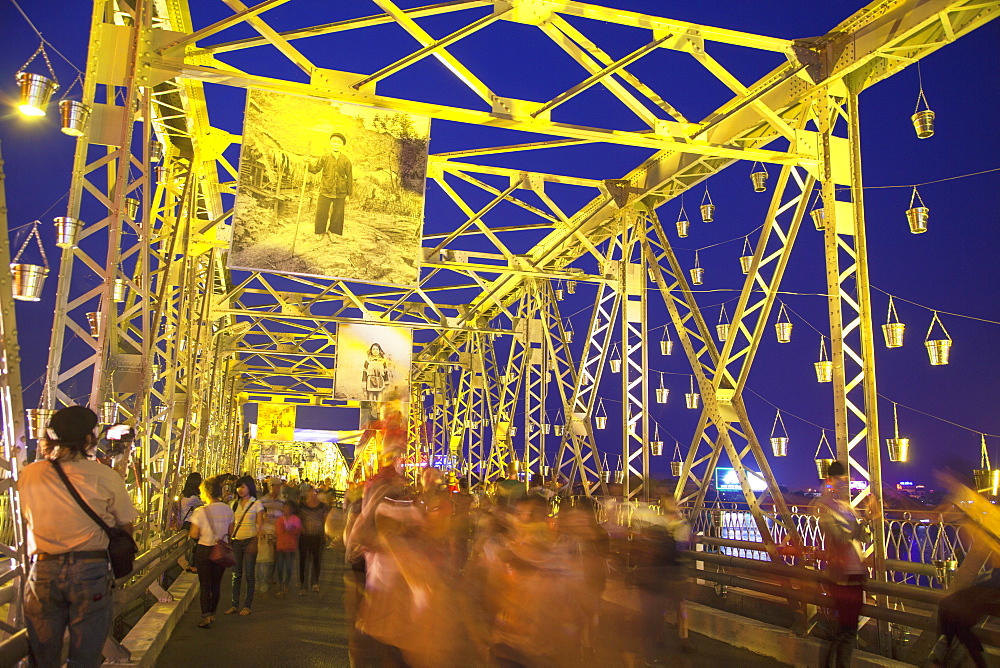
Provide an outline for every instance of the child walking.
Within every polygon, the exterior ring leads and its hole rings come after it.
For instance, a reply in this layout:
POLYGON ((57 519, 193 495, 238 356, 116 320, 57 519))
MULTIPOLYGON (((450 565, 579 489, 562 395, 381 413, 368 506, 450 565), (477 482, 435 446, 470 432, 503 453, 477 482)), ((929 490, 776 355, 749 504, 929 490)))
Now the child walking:
POLYGON ((295 504, 287 501, 284 505, 284 514, 275 521, 276 538, 275 553, 275 568, 278 586, 276 598, 282 598, 286 595, 292 575, 293 566, 302 528, 301 520, 298 516, 295 504))

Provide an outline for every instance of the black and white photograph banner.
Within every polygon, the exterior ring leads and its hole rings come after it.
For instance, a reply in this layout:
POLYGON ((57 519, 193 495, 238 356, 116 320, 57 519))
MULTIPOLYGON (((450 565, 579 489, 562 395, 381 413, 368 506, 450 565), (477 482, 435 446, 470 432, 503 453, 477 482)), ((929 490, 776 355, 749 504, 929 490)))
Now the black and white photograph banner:
POLYGON ((412 286, 418 281, 430 123, 430 118, 394 111, 267 91, 248 91, 229 263, 230 268, 412 286))

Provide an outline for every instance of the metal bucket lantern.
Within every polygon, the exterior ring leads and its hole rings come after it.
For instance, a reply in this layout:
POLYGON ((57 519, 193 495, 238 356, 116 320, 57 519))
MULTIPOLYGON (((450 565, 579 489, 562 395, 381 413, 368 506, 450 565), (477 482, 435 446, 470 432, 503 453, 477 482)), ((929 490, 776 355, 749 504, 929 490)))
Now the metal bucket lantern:
POLYGON ((623 484, 625 476, 625 470, 619 469, 614 472, 614 477, 615 483, 619 484, 623 484))
POLYGON ((693 410, 699 408, 700 400, 700 394, 694 391, 694 380, 692 375, 689 393, 685 393, 685 399, 686 407, 693 410))
POLYGON ((115 278, 112 284, 112 289, 111 300, 115 303, 120 303, 124 301, 126 296, 127 286, 125 279, 121 278, 115 278))
POLYGON ((930 109, 921 83, 915 108, 915 112, 911 117, 914 129, 919 139, 925 139, 934 135, 934 122, 935 114, 930 109), (921 102, 924 108, 921 110, 921 102))
POLYGON ((894 462, 908 462, 909 438, 896 438, 890 438, 886 439, 889 459, 894 462))
POLYGON ((703 285, 704 268, 700 267, 695 267, 690 270, 691 279, 693 285, 703 285))
POLYGON ((716 325, 716 329, 717 337, 720 342, 724 342, 728 339, 729 333, 730 323, 720 323, 716 325))
POLYGON ((571 327, 564 330, 565 336, 565 342, 570 343, 573 341, 574 331, 571 327))
POLYGON ((607 416, 596 416, 594 419, 594 425, 596 429, 601 430, 605 430, 607 423, 607 416))
POLYGON ((29 116, 44 116, 49 102, 53 93, 59 88, 54 76, 51 78, 41 75, 22 71, 17 73, 16 78, 20 88, 20 98, 19 111, 23 114, 29 116))
POLYGON ((569 294, 575 294, 577 286, 577 281, 573 280, 566 280, 566 289, 569 294))
POLYGON ((934 126, 935 112, 929 109, 915 112, 911 117, 912 122, 918 138, 923 139, 933 136, 934 132, 934 126))
POLYGON ((897 348, 903 345, 905 329, 905 324, 901 322, 896 322, 892 323, 887 323, 882 325, 885 342, 887 348, 897 348))
POLYGON ((911 195, 910 208, 907 209, 906 213, 911 233, 916 234, 926 233, 929 219, 929 208, 925 206, 919 193, 915 186, 911 195))
POLYGON ((562 436, 565 431, 565 425, 561 424, 555 424, 553 427, 555 436, 562 436))
POLYGON ((753 255, 744 255, 739 258, 742 273, 745 275, 749 274, 752 267, 752 263, 754 258, 753 255))
POLYGON ((991 486, 991 473, 990 469, 975 469, 973 471, 974 483, 978 491, 989 489, 991 486))
POLYGON ((78 233, 83 226, 83 221, 70 217, 55 217, 54 221, 56 228, 56 246, 62 248, 75 248, 77 244, 78 233))
POLYGON ((150 163, 159 163, 164 158, 164 148, 162 143, 154 140, 150 142, 150 163))
POLYGON ((818 476, 820 480, 826 480, 828 476, 829 468, 836 460, 828 458, 816 458, 815 463, 818 476))
POLYGON ((28 264, 11 264, 10 266, 12 277, 12 290, 14 299, 22 301, 36 302, 40 300, 45 278, 50 270, 43 266, 28 264))
POLYGON ((715 508, 710 511, 711 522, 713 527, 720 528, 724 525, 725 517, 726 514, 724 509, 719 508, 715 508))
POLYGON ((101 424, 108 425, 114 424, 118 422, 119 406, 117 402, 113 401, 106 401, 101 404, 99 415, 99 420, 101 424))
POLYGON ((810 215, 817 231, 824 231, 826 227, 825 212, 825 208, 816 208, 811 211, 810 215))
POLYGON ((131 220, 136 221, 139 212, 140 200, 136 198, 128 197, 124 199, 126 214, 131 220))
POLYGON ((660 350, 662 355, 672 355, 674 342, 670 337, 669 330, 665 325, 664 330, 664 334, 660 341, 660 350))
POLYGON ((611 480, 611 471, 605 468, 601 473, 601 478, 604 483, 609 483, 611 480))
POLYGON ((27 427, 27 437, 30 439, 38 439, 45 436, 45 431, 48 426, 49 422, 56 411, 51 409, 26 409, 27 427))
POLYGON ((671 473, 673 477, 680 477, 683 472, 683 461, 671 461, 671 473))
POLYGON ((828 360, 822 360, 814 363, 815 370, 817 381, 823 383, 832 382, 833 363, 828 360))
POLYGON ((931 365, 947 365, 949 362, 950 350, 952 344, 952 340, 939 318, 937 312, 934 312, 928 332, 925 340, 925 344, 931 365), (931 339, 931 334, 936 321, 944 334, 944 339, 931 339))
POLYGON ((667 403, 669 395, 669 388, 660 387, 655 389, 656 397, 656 402, 659 404, 663 404, 667 403))
POLYGON ((710 223, 714 221, 714 212, 716 208, 714 204, 708 203, 700 206, 700 211, 703 223, 710 223))
POLYGON ((39 302, 45 278, 49 272, 47 259, 38 229, 39 221, 34 221, 31 231, 25 238, 20 248, 9 265, 12 277, 12 295, 15 300, 39 302), (20 262, 20 258, 33 238, 36 242, 44 265, 39 265, 20 262))
POLYGON ((778 320, 775 324, 776 335, 779 343, 790 343, 793 324, 789 321, 785 304, 783 302, 779 310, 778 320))
POLYGON ((556 300, 561 301, 564 299, 564 295, 565 293, 564 289, 560 288, 556 288, 554 292, 555 292, 555 296, 556 300))
POLYGON ((690 224, 688 220, 684 219, 679 219, 676 223, 676 228, 678 233, 678 237, 683 238, 689 237, 688 236, 690 224))
POLYGON ((622 359, 611 359, 610 362, 610 368, 613 373, 620 373, 622 365, 622 359))
POLYGON ((663 441, 656 440, 649 443, 651 456, 662 456, 663 452, 663 441))
POLYGON ((787 448, 789 439, 786 428, 781 415, 780 410, 778 410, 772 428, 770 439, 773 455, 777 457, 782 457, 787 455, 787 448), (780 431, 777 429, 780 425, 780 431))
POLYGON ((753 184, 754 192, 765 192, 768 175, 766 169, 762 164, 755 162, 754 166, 761 165, 755 171, 753 166, 750 176, 753 184))
POLYGON ((551 431, 551 425, 547 422, 545 422, 541 424, 541 430, 544 435, 549 435, 551 431))
POLYGON ((86 316, 91 336, 98 339, 100 327, 102 320, 102 314, 99 310, 98 312, 90 312, 86 313, 86 316))
POLYGON ((509 429, 508 432, 511 438, 516 437, 518 429, 517 426, 512 425, 509 429))
POLYGON ((59 106, 61 119, 61 132, 67 135, 75 137, 79 137, 84 135, 91 112, 91 107, 79 101, 66 99, 59 102, 59 106))
POLYGON ((949 588, 958 566, 957 559, 933 559, 932 562, 935 568, 936 579, 943 588, 949 588))

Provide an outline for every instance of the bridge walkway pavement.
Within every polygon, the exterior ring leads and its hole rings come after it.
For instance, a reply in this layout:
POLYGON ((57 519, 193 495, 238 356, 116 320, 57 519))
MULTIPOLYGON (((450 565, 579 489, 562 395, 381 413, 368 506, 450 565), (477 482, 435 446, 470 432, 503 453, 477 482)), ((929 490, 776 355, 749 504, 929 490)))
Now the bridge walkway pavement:
MULTIPOLYGON (((320 592, 308 592, 302 597, 293 588, 283 600, 257 592, 251 616, 221 615, 228 606, 231 594, 231 570, 225 573, 219 610, 213 629, 199 629, 200 609, 197 596, 179 623, 155 664, 161 668, 194 668, 202 666, 217 668, 350 668, 348 645, 349 618, 344 606, 345 574, 349 585, 351 574, 342 565, 339 551, 327 549, 324 553, 320 592)), ((660 665, 673 668, 720 667, 762 668, 785 665, 774 660, 695 634, 691 636, 694 652, 684 654, 667 626, 667 639, 660 647, 660 665)), ((616 668, 623 665, 620 655, 601 649, 615 646, 619 640, 611 637, 611 631, 602 627, 597 644, 598 650, 584 668, 616 668)))

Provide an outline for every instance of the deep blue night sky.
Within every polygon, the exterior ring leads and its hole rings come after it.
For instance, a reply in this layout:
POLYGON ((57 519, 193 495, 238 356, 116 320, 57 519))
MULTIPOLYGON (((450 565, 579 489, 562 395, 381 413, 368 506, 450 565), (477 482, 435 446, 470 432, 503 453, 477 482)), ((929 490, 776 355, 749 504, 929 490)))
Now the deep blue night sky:
MULTIPOLYGON (((1000 460, 998 397, 1000 393, 998 231, 1000 171, 958 179, 954 177, 1000 168, 1000 125, 995 121, 1000 102, 1000 23, 995 21, 922 60, 920 68, 930 105, 937 115, 935 137, 918 141, 910 123, 919 87, 915 65, 866 91, 861 98, 863 157, 875 326, 884 322, 888 293, 896 296, 899 316, 907 325, 906 346, 887 351, 877 330, 876 361, 883 438, 892 435, 891 401, 899 402, 900 435, 911 437, 911 463, 885 465, 885 480, 931 481, 932 468, 960 457, 968 468, 978 461, 979 432, 987 432, 991 453, 1000 460), (949 366, 930 367, 922 341, 932 315, 936 308, 955 342, 949 366), (919 189, 931 211, 930 232, 911 236, 905 217, 911 190, 882 187, 943 181, 919 189)), ((830 386, 816 383, 813 368, 821 331, 827 331, 822 238, 805 222, 781 290, 794 324, 793 342, 779 346, 770 329, 751 372, 746 399, 757 433, 766 444, 777 405, 783 410, 791 441, 787 459, 771 461, 782 482, 793 488, 813 482, 813 455, 822 427, 833 428, 830 386)), ((56 113, 39 122, 21 118, 11 106, 17 92, 13 74, 39 43, 9 0, 0 0, 0 25, 5 43, 0 58, 0 138, 5 166, 12 248, 15 252, 30 222, 38 218, 52 265, 58 262, 51 218, 64 213, 74 141, 58 132, 56 113)), ((693 227, 688 239, 672 238, 682 262, 691 267, 695 250, 733 239, 699 253, 707 277, 698 298, 712 326, 724 301, 731 315, 742 279, 738 262, 745 236, 762 223, 769 197, 751 192, 748 164, 736 164, 707 182, 717 208, 715 223, 706 226, 695 219, 704 188, 697 185, 684 199, 693 227)), ((501 96, 543 101, 584 78, 584 73, 535 28, 503 23, 458 44, 452 51, 501 96)), ((785 1, 692 3, 670 0, 607 0, 610 6, 787 39, 823 35, 861 6, 851 2, 806 3, 785 1)), ((690 57, 662 49, 628 68, 695 122, 732 96, 690 57)), ((413 49, 415 43, 397 27, 387 27, 294 43, 323 68, 370 73, 413 49)), ((484 163, 598 179, 619 178, 649 154, 641 149, 607 146, 508 154, 485 159, 484 163)), ((37 405, 47 349, 56 279, 53 271, 42 303, 17 303, 26 407, 37 405)), ((79 67, 84 67, 90 3, 34 0, 21 4, 49 40, 79 67)), ((380 94, 479 108, 483 104, 431 58, 379 85, 380 94)), ((651 352, 651 367, 663 373, 673 393, 668 405, 649 404, 652 417, 686 448, 697 417, 682 405, 689 371, 682 354, 665 358, 651 352)), ((602 89, 594 88, 559 108, 553 119, 582 125, 640 130, 640 122, 602 89)), ((279 29, 379 13, 376 4, 359 0, 336 3, 294 0, 267 14, 279 29)), ((541 138, 521 133, 464 128, 448 122, 434 122, 431 153, 541 138)), ((781 55, 711 44, 708 51, 747 85, 781 63, 781 55)), ((585 20, 570 22, 617 58, 649 41, 649 33, 585 20)), ((304 80, 304 74, 266 48, 221 56, 223 61, 266 75, 304 80)), ((212 125, 240 134, 244 91, 208 87, 212 125)), ((459 212, 432 183, 428 188, 426 233, 446 231, 463 222, 459 212)), ((560 305, 579 335, 573 349, 579 352, 594 288, 583 287, 560 305)), ((437 38, 486 11, 477 10, 420 22, 437 38)), ((196 2, 195 27, 228 15, 223 2, 196 2)), ((565 186, 552 192, 571 211, 594 194, 565 186)), ((511 207, 486 220, 493 225, 538 222, 511 207)), ((607 373, 600 394, 614 417, 618 377, 607 373)), ((680 202, 672 201, 658 209, 664 224, 672 230, 680 202)), ((52 53, 61 82, 67 87, 76 73, 52 53)), ((240 26, 208 41, 225 41, 251 35, 240 26)), ((616 447, 617 432, 598 432, 609 449, 616 447)), ((654 473, 666 475, 668 456, 656 461, 654 473)), ((661 301, 652 324, 665 322, 661 301)), ((488 195, 470 195, 472 202, 488 201, 488 195)), ((528 247, 538 236, 524 235, 528 247)))

